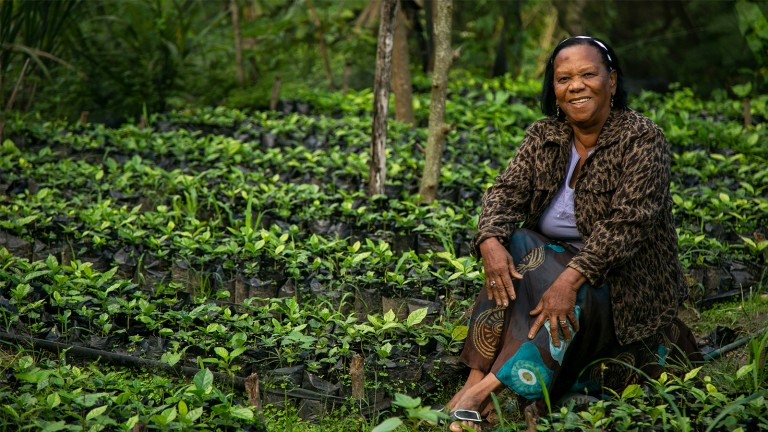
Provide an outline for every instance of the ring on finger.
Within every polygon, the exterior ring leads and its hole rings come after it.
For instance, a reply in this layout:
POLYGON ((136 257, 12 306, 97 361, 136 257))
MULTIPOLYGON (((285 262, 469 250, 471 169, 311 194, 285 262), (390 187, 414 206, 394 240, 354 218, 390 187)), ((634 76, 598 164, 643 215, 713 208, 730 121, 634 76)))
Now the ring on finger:
POLYGON ((496 282, 493 280, 489 282, 489 285, 492 287, 496 285, 496 282))
POLYGON ((566 326, 568 324, 567 320, 560 320, 559 322, 560 326, 566 326))

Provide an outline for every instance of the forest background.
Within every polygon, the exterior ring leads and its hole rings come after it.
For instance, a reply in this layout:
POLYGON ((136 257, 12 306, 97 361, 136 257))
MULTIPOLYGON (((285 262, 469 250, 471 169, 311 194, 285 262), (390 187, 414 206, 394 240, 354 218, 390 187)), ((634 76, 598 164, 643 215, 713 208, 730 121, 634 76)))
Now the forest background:
MULTIPOLYGON (((34 113, 46 118, 79 119, 115 125, 148 112, 161 112, 190 105, 263 109, 274 103, 278 90, 284 97, 297 88, 338 90, 370 88, 374 79, 379 0, 90 0, 48 1, 1 0, 0 5, 0 101, 4 108, 1 120, 20 113, 34 113)), ((523 80, 539 80, 547 54, 558 41, 569 35, 590 34, 610 42, 622 60, 630 91, 667 89, 670 83, 679 83, 706 97, 741 84, 754 93, 765 92, 768 66, 767 2, 692 0, 658 1, 458 0, 453 6, 452 46, 460 52, 452 67, 454 75, 461 70, 483 78, 507 74, 523 80)), ((398 21, 406 28, 405 44, 395 44, 393 79, 412 72, 416 91, 423 90, 429 81, 418 79, 431 72, 433 44, 432 31, 434 0, 402 0, 398 21)))

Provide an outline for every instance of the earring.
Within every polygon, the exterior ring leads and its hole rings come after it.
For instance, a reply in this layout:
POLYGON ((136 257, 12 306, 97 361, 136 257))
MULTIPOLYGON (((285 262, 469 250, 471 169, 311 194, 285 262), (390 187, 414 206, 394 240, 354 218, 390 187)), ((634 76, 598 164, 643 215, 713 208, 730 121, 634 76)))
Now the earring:
POLYGON ((560 116, 560 110, 559 105, 556 104, 556 117, 559 118, 560 116))
POLYGON ((612 94, 610 104, 611 109, 613 109, 614 105, 614 97, 612 94))

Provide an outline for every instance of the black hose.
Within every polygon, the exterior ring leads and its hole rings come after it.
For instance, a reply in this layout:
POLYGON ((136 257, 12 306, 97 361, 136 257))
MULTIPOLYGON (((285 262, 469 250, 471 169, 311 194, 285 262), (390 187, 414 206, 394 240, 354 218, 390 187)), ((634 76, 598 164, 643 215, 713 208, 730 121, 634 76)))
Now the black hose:
MULTIPOLYGON (((142 369, 155 369, 170 373, 182 374, 191 377, 200 372, 199 368, 176 365, 171 365, 165 362, 126 355, 75 345, 70 345, 27 336, 21 336, 8 333, 0 332, 0 340, 22 345, 30 345, 34 348, 45 350, 59 354, 63 352, 83 358, 98 360, 102 359, 111 364, 142 369)), ((276 395, 316 401, 326 401, 340 403, 346 403, 350 399, 332 395, 319 393, 309 389, 297 388, 289 390, 281 390, 266 388, 260 382, 260 391, 276 395)), ((226 374, 218 372, 212 372, 214 379, 221 384, 230 385, 239 390, 245 390, 246 378, 226 374)), ((390 407, 390 400, 386 398, 380 403, 369 407, 365 412, 376 412, 390 407)))
POLYGON ((759 337, 768 330, 768 327, 751 335, 743 337, 729 344, 723 346, 717 349, 707 353, 703 355, 704 361, 709 361, 713 360, 726 353, 744 345, 753 339, 759 337))

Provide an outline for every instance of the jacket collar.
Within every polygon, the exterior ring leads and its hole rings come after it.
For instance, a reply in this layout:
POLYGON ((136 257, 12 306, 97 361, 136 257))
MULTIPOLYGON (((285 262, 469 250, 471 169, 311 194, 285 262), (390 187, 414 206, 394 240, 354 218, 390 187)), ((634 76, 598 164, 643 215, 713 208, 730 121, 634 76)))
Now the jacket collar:
MULTIPOLYGON (((610 137, 616 136, 622 127, 622 120, 626 115, 626 110, 611 111, 603 126, 594 149, 611 145, 614 141, 610 137)), ((544 136, 545 140, 545 144, 554 144, 566 148, 570 146, 571 140, 573 133, 572 127, 567 122, 552 119, 552 127, 547 129, 544 136)))

